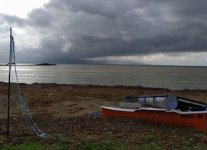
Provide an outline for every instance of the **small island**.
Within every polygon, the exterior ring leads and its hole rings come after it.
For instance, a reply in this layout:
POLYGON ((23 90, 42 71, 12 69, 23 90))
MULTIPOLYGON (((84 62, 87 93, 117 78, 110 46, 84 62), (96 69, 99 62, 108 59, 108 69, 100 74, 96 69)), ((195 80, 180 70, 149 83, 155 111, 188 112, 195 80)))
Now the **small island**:
POLYGON ((41 64, 36 64, 36 66, 56 66, 56 64, 46 63, 39 63, 41 64))

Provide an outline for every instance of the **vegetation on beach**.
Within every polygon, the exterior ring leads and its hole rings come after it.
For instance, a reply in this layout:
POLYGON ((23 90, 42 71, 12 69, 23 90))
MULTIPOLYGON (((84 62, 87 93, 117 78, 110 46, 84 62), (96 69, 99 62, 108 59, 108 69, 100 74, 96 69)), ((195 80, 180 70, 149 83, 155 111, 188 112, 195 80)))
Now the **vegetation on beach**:
MULTIPOLYGON (((160 144, 162 143, 161 139, 155 136, 156 135, 147 134, 142 137, 142 142, 138 144, 139 143, 130 144, 122 142, 106 141, 93 141, 89 139, 84 139, 75 141, 67 137, 60 137, 58 138, 56 134, 56 138, 52 137, 53 138, 38 140, 40 139, 30 139, 24 140, 21 142, 15 143, 11 142, 4 145, 0 145, 0 149, 3 150, 69 150, 67 149, 74 150, 161 150, 166 149, 167 143, 166 145, 160 144)), ((184 142, 184 144, 179 146, 179 150, 205 150, 207 149, 207 145, 204 143, 199 143, 201 144, 195 146, 195 143, 189 137, 189 140, 184 142)), ((196 135, 194 136, 198 138, 198 140, 204 138, 205 135, 201 133, 194 134, 196 135)), ((172 149, 178 149, 177 144, 179 143, 173 143, 175 147, 168 147, 169 150, 172 149)), ((1 140, 5 140, 6 136, 1 135, 1 140)), ((13 140, 13 137, 8 140, 13 140)))
MULTIPOLYGON (((3 147, 1 147, 0 146, 1 150, 65 150, 69 149, 80 150, 159 150, 166 149, 161 146, 160 146, 155 143, 145 143, 137 145, 131 145, 112 143, 103 142, 101 143, 87 142, 85 143, 77 142, 74 144, 69 145, 66 143, 58 142, 60 143, 53 144, 45 143, 38 141, 31 141, 20 144, 14 145, 7 145, 3 147)), ((202 145, 198 147, 194 147, 190 145, 185 145, 180 149, 183 150, 195 150, 193 149, 200 150, 206 150, 207 148, 207 146, 203 145, 202 145)))
POLYGON ((59 144, 44 144, 40 142, 34 141, 33 142, 31 141, 29 142, 28 142, 16 145, 8 145, 1 148, 1 150, 61 150, 65 149, 63 145, 59 144))

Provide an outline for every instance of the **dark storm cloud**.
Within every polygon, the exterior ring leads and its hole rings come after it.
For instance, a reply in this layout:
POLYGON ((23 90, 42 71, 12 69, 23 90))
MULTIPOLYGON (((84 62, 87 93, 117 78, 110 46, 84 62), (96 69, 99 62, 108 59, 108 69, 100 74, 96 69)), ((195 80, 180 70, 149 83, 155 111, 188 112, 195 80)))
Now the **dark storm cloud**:
POLYGON ((27 20, 18 17, 14 15, 12 16, 4 14, 0 14, 0 21, 3 23, 11 24, 15 26, 19 26, 22 27, 25 25, 26 21, 27 20))
POLYGON ((31 26, 45 27, 49 27, 50 26, 52 21, 53 21, 53 16, 48 12, 46 11, 48 10, 40 9, 33 9, 29 15, 28 15, 30 19, 28 22, 31 26))
POLYGON ((142 4, 141 0, 140 2, 139 2, 135 0, 125 1, 127 0, 118 0, 120 1, 112 0, 99 1, 95 0, 62 0, 61 3, 59 1, 55 0, 51 0, 49 4, 48 3, 48 7, 53 7, 61 9, 69 10, 75 12, 82 11, 90 14, 97 15, 105 16, 111 18, 117 17, 126 12, 137 7, 139 5, 140 5, 139 8, 142 4))
POLYGON ((86 62, 85 59, 90 58, 113 56, 121 56, 144 55, 160 53, 193 52, 202 52, 207 51, 207 0, 201 0, 197 1, 193 0, 172 0, 168 1, 164 0, 106 0, 102 1, 94 0, 52 0, 43 8, 35 9, 30 12, 27 19, 22 19, 15 16, 1 15, 2 19, 8 23, 14 24, 19 27, 23 27, 27 26, 31 30, 38 36, 40 40, 38 48, 32 50, 42 56, 40 58, 46 61, 67 62, 77 63, 78 62, 86 62))

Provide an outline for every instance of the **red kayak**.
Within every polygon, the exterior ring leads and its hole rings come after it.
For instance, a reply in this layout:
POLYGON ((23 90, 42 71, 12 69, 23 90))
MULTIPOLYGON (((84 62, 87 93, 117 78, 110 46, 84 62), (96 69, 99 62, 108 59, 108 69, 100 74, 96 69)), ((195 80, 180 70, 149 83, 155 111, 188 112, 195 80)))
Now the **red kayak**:
MULTIPOLYGON (((176 107, 174 108, 169 110, 169 109, 162 108, 148 107, 142 106, 134 108, 130 106, 130 108, 125 107, 113 106, 101 106, 102 110, 102 115, 105 117, 121 117, 138 119, 150 121, 162 124, 173 125, 179 126, 192 127, 197 129, 200 131, 206 132, 207 130, 207 111, 205 103, 193 101, 193 100, 186 99, 184 98, 176 97, 173 101, 173 107, 176 107), (174 101, 176 98, 176 106, 174 102, 174 101)), ((155 99, 158 96, 154 96, 153 98, 153 102, 155 102, 155 99)), ((166 100, 166 96, 159 96, 159 100, 161 99, 160 97, 165 97, 166 100)), ((130 104, 136 103, 137 103, 136 100, 134 103, 130 102, 130 104)), ((149 100, 149 97, 145 97, 148 99, 149 100)), ((138 97, 139 101, 140 97, 138 97)), ((125 103, 129 103, 125 101, 125 103)), ((153 104, 155 107, 155 103, 153 104)), ((147 101, 144 102, 147 103, 147 101)), ((172 100, 171 103, 172 105, 172 100)), ((148 102, 149 105, 149 101, 148 102)))

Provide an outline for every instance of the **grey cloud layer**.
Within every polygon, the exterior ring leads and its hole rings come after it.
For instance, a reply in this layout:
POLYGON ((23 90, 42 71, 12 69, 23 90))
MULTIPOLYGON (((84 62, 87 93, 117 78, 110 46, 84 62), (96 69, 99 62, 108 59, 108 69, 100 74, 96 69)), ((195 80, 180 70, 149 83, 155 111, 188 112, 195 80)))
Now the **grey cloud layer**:
MULTIPOLYGON (((207 51, 207 9, 206 11, 207 1, 203 0, 196 1, 194 0, 172 0, 170 1, 162 0, 106 0, 102 1, 92 0, 52 0, 43 8, 35 9, 30 12, 27 19, 17 18, 19 17, 0 14, 0 20, 6 21, 9 24, 13 24, 21 28, 29 28, 35 32, 39 36, 40 42, 38 48, 33 50, 42 55, 42 59, 46 61, 67 62, 84 62, 84 59, 91 58, 113 56, 120 56, 143 55, 158 53, 185 52, 200 52, 207 51)), ((22 53, 26 51, 22 49, 22 53)))

